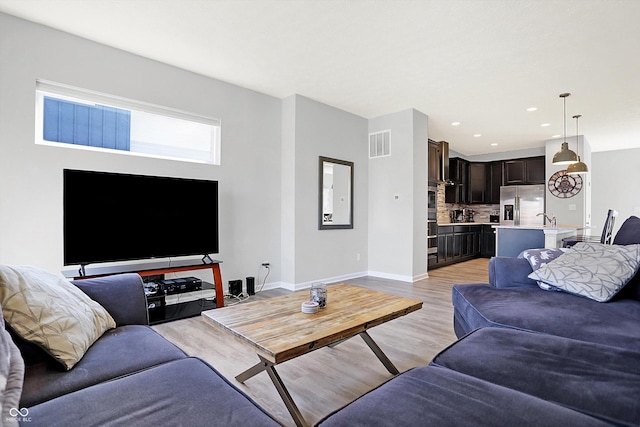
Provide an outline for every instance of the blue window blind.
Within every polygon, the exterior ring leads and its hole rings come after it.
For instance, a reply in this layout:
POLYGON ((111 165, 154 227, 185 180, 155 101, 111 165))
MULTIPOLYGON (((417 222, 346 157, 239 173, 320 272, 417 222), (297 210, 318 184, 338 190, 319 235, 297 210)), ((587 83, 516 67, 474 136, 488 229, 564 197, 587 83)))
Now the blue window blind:
POLYGON ((130 144, 131 113, 127 110, 98 105, 92 106, 44 96, 43 139, 49 141, 130 151, 130 144))

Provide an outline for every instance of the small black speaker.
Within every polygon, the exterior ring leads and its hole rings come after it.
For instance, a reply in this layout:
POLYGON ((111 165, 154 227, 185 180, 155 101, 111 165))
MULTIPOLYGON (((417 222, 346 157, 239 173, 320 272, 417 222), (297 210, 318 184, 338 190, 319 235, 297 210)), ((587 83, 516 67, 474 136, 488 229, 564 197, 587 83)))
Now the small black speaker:
POLYGON ((251 276, 247 277, 246 276, 246 281, 247 293, 250 295, 255 295, 255 277, 251 276))
POLYGON ((231 295, 238 296, 243 293, 242 292, 242 281, 241 279, 239 280, 233 280, 229 281, 229 292, 231 295))

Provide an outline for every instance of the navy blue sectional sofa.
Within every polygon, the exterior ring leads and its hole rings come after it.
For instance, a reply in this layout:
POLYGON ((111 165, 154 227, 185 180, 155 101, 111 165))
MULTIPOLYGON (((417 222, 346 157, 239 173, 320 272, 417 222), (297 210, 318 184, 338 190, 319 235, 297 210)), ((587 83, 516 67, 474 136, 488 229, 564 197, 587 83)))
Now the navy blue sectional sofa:
POLYGON ((41 350, 14 335, 13 339, 20 350, 25 361, 25 373, 20 408, 26 416, 20 416, 21 425, 32 427, 39 426, 236 426, 276 426, 280 425, 247 396, 230 383, 212 367, 200 359, 190 357, 148 326, 147 307, 141 278, 135 273, 77 281, 73 283, 108 310, 118 327, 109 330, 91 346, 78 363, 69 371, 62 370, 59 364, 41 350))
MULTIPOLYGON (((388 426, 392 427, 437 426, 640 426, 640 277, 636 277, 611 301, 603 303, 562 292, 541 290, 528 276, 532 271, 527 259, 495 257, 489 263, 489 284, 456 285, 453 289, 454 328, 459 340, 439 353, 430 363, 404 372, 319 421, 317 426, 388 426)), ((146 306, 140 278, 135 274, 74 282, 86 293, 105 307, 116 320, 118 326, 103 335, 72 370, 64 371, 27 344, 16 339, 27 364, 21 406, 29 410, 28 426, 178 425, 193 426, 270 426, 279 424, 249 398, 203 361, 188 356, 147 326, 146 306)), ((640 219, 633 217, 633 227, 624 227, 616 238, 619 244, 640 243, 640 219)))
MULTIPOLYGON (((489 260, 489 284, 455 285, 451 293, 454 310, 454 328, 459 340, 438 354, 428 366, 418 367, 403 373, 330 415, 320 422, 320 426, 410 426, 421 425, 454 426, 580 426, 597 425, 640 426, 640 273, 610 301, 604 303, 562 292, 541 290, 535 281, 527 277, 533 270, 525 258, 496 257, 489 260)), ((613 244, 640 244, 640 219, 631 216, 621 228, 613 244)))

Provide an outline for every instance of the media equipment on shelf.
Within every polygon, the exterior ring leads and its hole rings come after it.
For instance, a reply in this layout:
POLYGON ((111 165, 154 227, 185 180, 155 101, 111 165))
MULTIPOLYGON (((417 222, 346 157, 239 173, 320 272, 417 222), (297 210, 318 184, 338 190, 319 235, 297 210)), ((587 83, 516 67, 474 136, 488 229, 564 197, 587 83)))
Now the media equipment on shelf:
POLYGON ((84 265, 93 263, 182 256, 215 254, 219 252, 218 205, 218 182, 210 180, 164 177, 65 169, 63 173, 63 248, 65 265, 84 265))
POLYGON ((186 277, 188 278, 165 279, 159 282, 160 289, 167 295, 176 294, 195 291, 202 289, 202 281, 195 277, 186 277))
POLYGON ((233 280, 229 281, 229 293, 234 296, 238 296, 242 294, 242 281, 241 279, 239 280, 233 280))

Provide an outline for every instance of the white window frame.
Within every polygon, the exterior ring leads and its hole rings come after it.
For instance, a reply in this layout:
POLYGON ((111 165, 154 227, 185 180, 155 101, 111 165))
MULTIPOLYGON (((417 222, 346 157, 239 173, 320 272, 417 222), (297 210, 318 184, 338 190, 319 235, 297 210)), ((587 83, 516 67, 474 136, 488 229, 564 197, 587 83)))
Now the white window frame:
POLYGON ((37 79, 36 83, 35 144, 92 151, 115 153, 126 155, 168 159, 180 161, 220 165, 221 141, 221 120, 153 104, 79 88, 63 84, 37 79), (211 126, 211 143, 209 153, 199 158, 188 157, 188 149, 181 148, 178 140, 175 145, 164 145, 165 150, 158 150, 154 153, 139 151, 128 151, 43 140, 44 100, 46 96, 73 102, 93 105, 97 104, 137 112, 148 113, 158 116, 182 120, 211 126))

